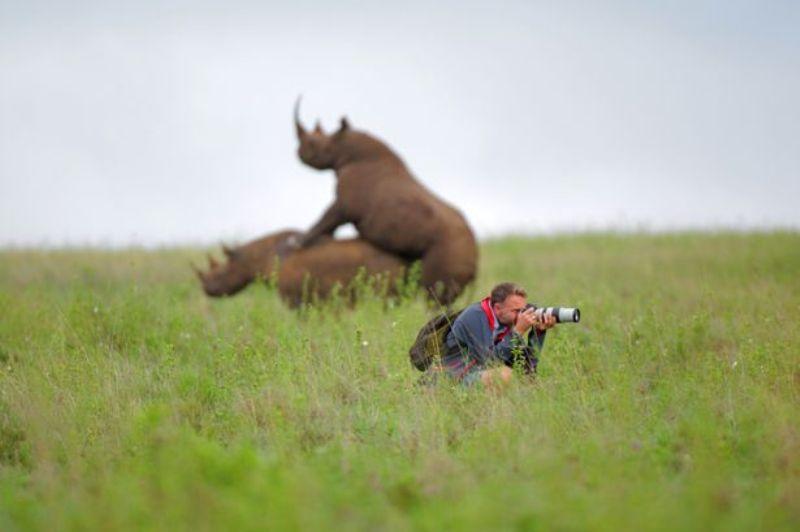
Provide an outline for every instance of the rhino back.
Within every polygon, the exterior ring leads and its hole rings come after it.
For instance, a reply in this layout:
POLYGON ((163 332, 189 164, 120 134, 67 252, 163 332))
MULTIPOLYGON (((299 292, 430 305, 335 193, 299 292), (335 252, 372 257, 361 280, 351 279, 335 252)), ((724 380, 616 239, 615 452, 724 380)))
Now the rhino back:
POLYGON ((402 165, 393 164, 387 165, 373 163, 354 165, 340 172, 337 187, 337 201, 348 220, 352 221, 363 238, 388 251, 410 258, 419 258, 442 238, 471 232, 463 216, 454 208, 436 196, 415 179, 402 165))
POLYGON ((358 274, 362 269, 369 275, 381 274, 387 276, 389 280, 401 277, 404 273, 407 263, 401 259, 377 248, 362 239, 330 240, 289 255, 281 265, 278 286, 282 297, 293 307, 302 303, 303 297, 312 294, 325 299, 337 284, 346 287, 358 274))

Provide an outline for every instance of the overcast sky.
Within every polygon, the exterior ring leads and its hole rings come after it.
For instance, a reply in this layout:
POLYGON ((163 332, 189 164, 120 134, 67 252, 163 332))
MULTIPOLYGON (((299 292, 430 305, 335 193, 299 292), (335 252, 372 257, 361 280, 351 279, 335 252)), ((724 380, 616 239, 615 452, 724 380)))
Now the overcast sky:
POLYGON ((800 2, 553 2, 381 4, 377 2, 123 2, 0 2, 0 245, 153 245, 246 240, 283 227, 308 228, 333 199, 334 175, 300 165, 290 114, 297 94, 304 94, 302 116, 309 126, 318 117, 331 129, 345 113, 353 126, 384 138, 428 187, 462 210, 480 236, 590 229, 635 229, 800 227, 800 2))

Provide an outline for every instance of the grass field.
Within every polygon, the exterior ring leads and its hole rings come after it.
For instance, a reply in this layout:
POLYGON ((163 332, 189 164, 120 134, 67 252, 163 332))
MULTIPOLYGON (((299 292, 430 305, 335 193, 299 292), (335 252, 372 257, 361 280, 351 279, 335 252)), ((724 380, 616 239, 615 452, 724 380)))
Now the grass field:
POLYGON ((516 280, 527 287, 534 302, 582 308, 582 324, 563 324, 549 333, 536 382, 517 381, 502 394, 442 385, 428 390, 415 385, 418 374, 408 363, 407 348, 429 314, 422 300, 414 296, 389 304, 367 295, 354 311, 335 304, 296 312, 288 310, 266 286, 253 286, 237 297, 212 301, 203 295, 187 264, 203 255, 199 250, 123 251, 0 251, 0 530, 55 529, 591 529, 798 530, 800 516, 800 233, 764 234, 594 235, 502 239, 483 243, 480 279, 462 303, 478 299, 498 280, 516 280))

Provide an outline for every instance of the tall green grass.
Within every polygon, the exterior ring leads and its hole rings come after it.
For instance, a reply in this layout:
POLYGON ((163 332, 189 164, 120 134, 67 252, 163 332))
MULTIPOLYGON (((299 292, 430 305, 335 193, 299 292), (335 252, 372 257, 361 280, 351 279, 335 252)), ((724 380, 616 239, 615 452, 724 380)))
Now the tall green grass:
POLYGON ((0 529, 523 529, 798 529, 800 509, 800 234, 767 234, 586 235, 493 240, 482 245, 480 278, 461 304, 480 298, 498 280, 516 280, 527 287, 535 303, 581 307, 583 323, 559 326, 549 333, 536 382, 519 379, 503 394, 451 386, 419 387, 406 350, 430 312, 417 296, 390 302, 366 295, 354 310, 335 303, 290 312, 266 286, 254 286, 231 299, 206 299, 187 265, 201 250, 123 251, 7 251, 0 253, 0 529))

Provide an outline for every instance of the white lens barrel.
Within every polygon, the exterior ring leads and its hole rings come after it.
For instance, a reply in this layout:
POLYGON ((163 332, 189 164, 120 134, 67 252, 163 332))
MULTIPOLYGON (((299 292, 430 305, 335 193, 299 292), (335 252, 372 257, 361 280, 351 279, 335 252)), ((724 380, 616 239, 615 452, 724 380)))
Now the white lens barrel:
POLYGON ((563 307, 561 308, 553 309, 557 311, 557 322, 574 322, 576 323, 580 321, 580 310, 576 308, 568 308, 563 307))
POLYGON ((535 312, 538 316, 547 315, 551 315, 555 317, 557 322, 562 323, 566 322, 567 323, 572 322, 576 323, 580 321, 580 311, 578 308, 556 307, 538 307, 535 312))

